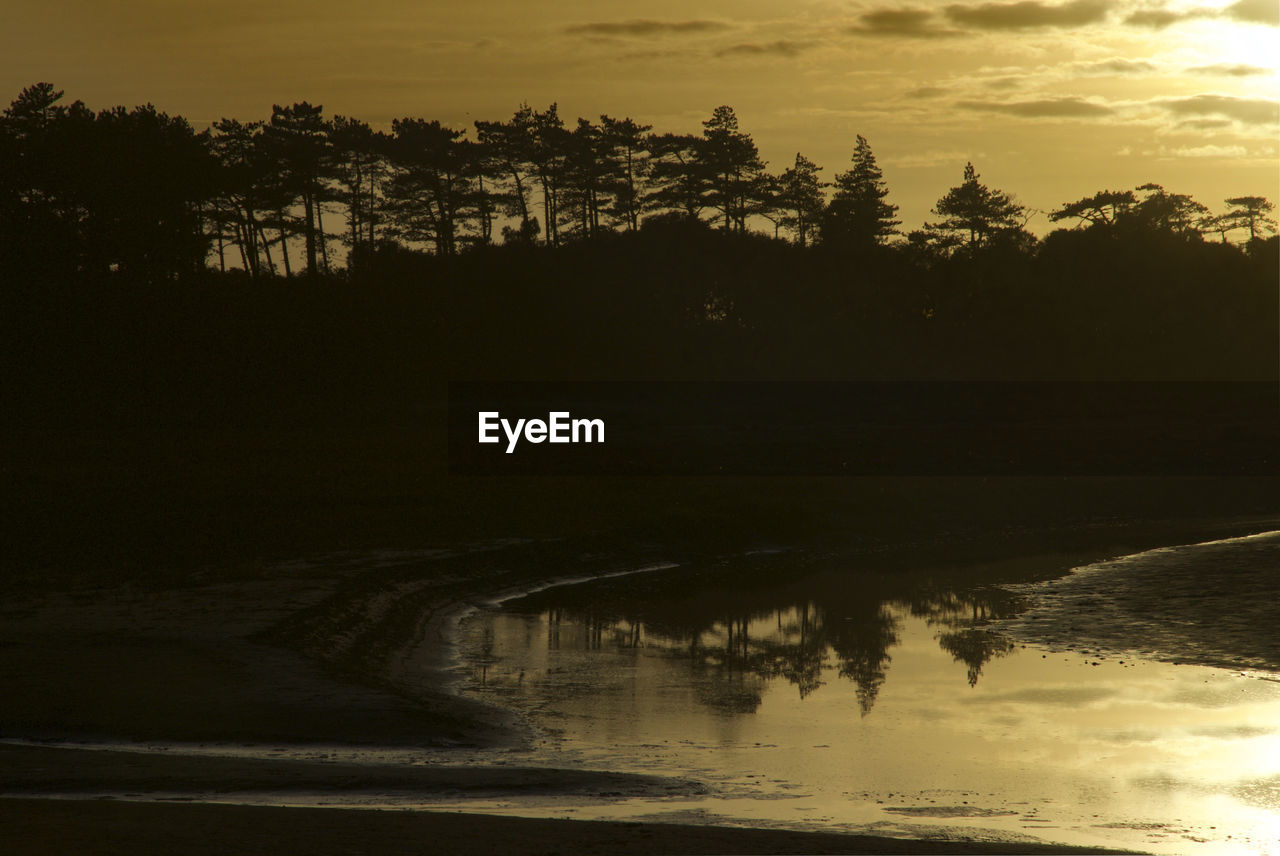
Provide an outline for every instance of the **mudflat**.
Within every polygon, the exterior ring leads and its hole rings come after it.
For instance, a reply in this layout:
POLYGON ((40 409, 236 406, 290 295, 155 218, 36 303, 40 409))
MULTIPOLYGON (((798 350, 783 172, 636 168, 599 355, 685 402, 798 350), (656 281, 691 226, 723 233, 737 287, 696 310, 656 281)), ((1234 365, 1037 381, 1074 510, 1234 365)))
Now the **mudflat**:
MULTIPOLYGON (((96 586, 10 598, 0 615, 0 681, 6 702, 0 716, 0 734, 7 738, 58 741, 59 746, 12 745, 0 749, 0 822, 6 852, 25 853, 375 852, 530 853, 561 852, 845 853, 1084 852, 1066 847, 945 840, 918 841, 786 831, 485 817, 441 813, 282 806, 339 797, 421 799, 537 793, 595 798, 700 793, 699 782, 648 776, 441 761, 455 750, 519 747, 528 735, 514 716, 453 693, 448 674, 451 625, 469 605, 566 575, 612 573, 628 561, 616 554, 589 554, 573 543, 488 542, 444 549, 336 554, 312 560, 238 567, 184 580, 184 584, 96 586), (89 743, 352 745, 422 750, 434 759, 410 766, 85 749, 89 743), (277 803, 273 806, 221 805, 247 801, 277 803)), ((1276 523, 1271 517, 1227 520, 1188 519, 1102 526, 1071 537, 1069 548, 1024 559, 1045 576, 1126 551, 1261 531, 1276 523)), ((967 551, 964 542, 893 547, 894 562, 967 551)), ((1027 544, 1011 537, 1008 550, 1028 552, 1027 544)), ((1256 622, 1256 642, 1270 630, 1256 622)), ((1195 610, 1195 599, 1170 600, 1195 610)), ((1241 598, 1258 596, 1245 586, 1241 598)))
POLYGON ((1033 854, 1101 852, 1057 845, 1006 844, 934 840, 925 841, 793 831, 594 821, 547 820, 429 812, 191 804, 0 799, 0 820, 6 852, 18 856, 76 853, 91 856, 186 854, 329 854, 378 853, 384 854, 445 853, 462 855, 571 853, 650 854, 1033 854))

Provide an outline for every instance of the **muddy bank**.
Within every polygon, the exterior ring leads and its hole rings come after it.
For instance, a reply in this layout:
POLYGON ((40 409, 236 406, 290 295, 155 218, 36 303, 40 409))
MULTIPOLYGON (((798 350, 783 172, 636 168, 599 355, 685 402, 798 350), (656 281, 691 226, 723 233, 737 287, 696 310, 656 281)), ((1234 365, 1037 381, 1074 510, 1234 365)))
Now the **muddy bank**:
POLYGON ((424 812, 139 803, 0 799, 0 828, 4 829, 6 851, 13 856, 71 852, 88 856, 149 856, 179 852, 193 856, 230 853, 249 854, 306 853, 316 856, 370 852, 383 854, 446 853, 464 856, 487 854, 607 853, 619 856, 692 853, 711 854, 1029 854, 1105 852, 1064 846, 933 840, 923 841, 779 830, 744 829, 640 823, 532 819, 424 812))
POLYGON ((1018 638, 1062 650, 1090 652, 1102 657, 1138 656, 1177 663, 1191 663, 1233 669, 1257 669, 1280 673, 1280 636, 1275 625, 1275 606, 1280 600, 1280 531, 1264 531, 1248 536, 1159 548, 1081 567, 1060 580, 1011 587, 1031 600, 1032 607, 998 627, 1018 638))
POLYGON ((581 770, 513 766, 440 764, 435 759, 404 757, 399 764, 329 760, 333 755, 317 752, 324 760, 297 760, 189 754, 176 751, 122 751, 73 747, 0 744, 0 794, 105 798, 127 794, 130 799, 180 799, 201 802, 319 802, 341 795, 345 803, 388 801, 422 801, 457 798, 569 795, 606 798, 686 796, 707 793, 707 787, 686 779, 581 770))
MULTIPOLYGON (((398 687, 373 670, 359 676, 332 658, 268 641, 265 636, 290 617, 332 598, 345 580, 376 574, 386 558, 368 554, 357 561, 224 569, 213 579, 166 589, 141 586, 95 587, 8 600, 0 614, 0 689, 7 701, 0 712, 0 736, 45 739, 144 741, 229 741, 437 746, 496 744, 519 739, 516 724, 504 713, 430 686, 398 687)), ((400 563, 428 563, 430 556, 398 556, 400 563)))

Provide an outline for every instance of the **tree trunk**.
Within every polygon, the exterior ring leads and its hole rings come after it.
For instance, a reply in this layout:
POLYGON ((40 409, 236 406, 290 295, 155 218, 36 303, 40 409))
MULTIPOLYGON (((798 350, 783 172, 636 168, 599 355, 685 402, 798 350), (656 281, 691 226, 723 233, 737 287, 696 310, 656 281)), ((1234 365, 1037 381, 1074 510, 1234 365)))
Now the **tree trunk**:
POLYGON ((521 232, 522 236, 527 236, 529 228, 530 221, 525 193, 524 186, 518 171, 512 166, 511 171, 516 188, 520 211, 521 219, 521 232))
POLYGON ((626 169, 627 185, 626 214, 629 231, 635 231, 638 225, 637 220, 635 183, 633 165, 633 152, 629 145, 626 154, 626 169))
POLYGON ((283 210, 278 210, 278 228, 280 235, 282 262, 285 272, 286 278, 292 278, 292 273, 289 254, 289 248, 287 242, 287 236, 284 225, 285 221, 283 210))
POLYGON ((257 241, 256 230, 257 225, 251 209, 246 209, 246 220, 243 232, 247 254, 252 275, 256 278, 260 273, 260 259, 257 241))
POLYGON ((236 245, 239 251, 242 262, 242 269, 251 274, 252 272, 245 246, 244 230, 242 225, 238 220, 235 224, 236 236, 236 245))
POLYGON ((315 219, 314 202, 309 188, 303 195, 305 224, 304 229, 305 240, 306 268, 308 277, 315 278, 318 267, 315 227, 315 219))
POLYGON ((269 242, 261 225, 258 225, 257 230, 266 259, 268 268, 273 277, 276 275, 276 268, 269 247, 269 242))
POLYGON ((324 271, 326 275, 330 275, 330 270, 329 259, 327 253, 327 241, 323 225, 322 217, 323 205, 320 201, 315 204, 315 209, 317 225, 317 235, 324 271))

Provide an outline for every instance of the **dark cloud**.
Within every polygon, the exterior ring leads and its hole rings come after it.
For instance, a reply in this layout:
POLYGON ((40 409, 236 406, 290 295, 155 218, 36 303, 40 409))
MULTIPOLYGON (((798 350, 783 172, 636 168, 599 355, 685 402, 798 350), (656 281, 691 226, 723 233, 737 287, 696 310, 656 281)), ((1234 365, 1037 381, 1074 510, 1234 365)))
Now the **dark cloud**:
POLYGON ((1113 110, 1107 106, 1086 101, 1078 97, 1067 97, 1009 102, 967 101, 958 102, 957 106, 964 109, 999 113, 1030 118, 1059 118, 1104 116, 1112 114, 1113 110))
POLYGON ((1244 64, 1215 64, 1187 68, 1187 71, 1191 73, 1222 76, 1244 77, 1269 74, 1270 70, 1266 68, 1244 64))
POLYGON ((1280 5, 1273 0, 1240 0, 1222 9, 1200 7, 1177 11, 1161 8, 1153 8, 1138 10, 1124 19, 1125 24, 1156 29, 1162 29, 1183 21, 1210 18, 1224 18, 1240 22, 1280 26, 1280 5))
POLYGON ((1153 29, 1162 29, 1182 21, 1206 16, 1206 10, 1193 10, 1185 12, 1175 12, 1163 9, 1145 9, 1134 12, 1124 19, 1124 23, 1133 26, 1138 26, 1153 29))
POLYGON ((1161 100, 1156 103, 1174 115, 1183 116, 1213 116, 1231 119, 1247 124, 1265 125, 1280 122, 1280 103, 1263 99, 1251 99, 1211 94, 1204 94, 1185 98, 1161 100))
POLYGON ((564 32, 575 35, 650 37, 654 36, 696 34, 718 32, 730 29, 730 25, 723 22, 708 20, 664 21, 645 19, 633 19, 628 21, 586 23, 565 27, 564 32))
POLYGON ((717 56, 752 55, 793 57, 813 47, 813 43, 787 40, 778 40, 773 42, 763 43, 745 43, 729 46, 717 52, 717 56))
POLYGON ((908 91, 904 94, 908 97, 913 98, 932 98, 941 96, 946 94, 948 90, 942 87, 934 86, 921 86, 908 91))
POLYGON ((959 35, 957 31, 940 27, 931 11, 913 8, 885 9, 865 13, 860 16, 856 25, 848 28, 847 32, 858 35, 918 38, 932 38, 949 37, 959 35))
POLYGON ((1280 26, 1280 5, 1273 0, 1239 0, 1224 9, 1223 13, 1226 17, 1245 22, 1265 24, 1273 26, 1280 26))
POLYGON ((617 54, 617 60, 669 60, 686 59, 691 56, 690 52, 683 50, 678 50, 663 48, 651 48, 624 52, 617 54))
POLYGON ((1051 5, 1033 0, 1022 0, 1014 3, 984 3, 976 5, 957 4, 946 7, 945 13, 949 19, 958 24, 985 30, 1013 30, 1052 27, 1067 27, 1080 26, 1105 20, 1107 13, 1107 3, 1103 0, 1076 0, 1056 5, 1051 5))

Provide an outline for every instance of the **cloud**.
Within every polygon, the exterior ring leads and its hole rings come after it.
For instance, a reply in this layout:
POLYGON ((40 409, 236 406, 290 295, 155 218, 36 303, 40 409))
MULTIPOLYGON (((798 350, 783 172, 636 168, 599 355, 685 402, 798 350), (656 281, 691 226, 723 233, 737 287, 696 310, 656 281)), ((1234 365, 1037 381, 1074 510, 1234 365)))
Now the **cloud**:
POLYGON ((960 35, 958 31, 939 27, 931 11, 917 8, 904 8, 900 9, 884 9, 864 13, 858 18, 859 23, 847 29, 849 33, 857 35, 920 38, 933 38, 950 37, 960 35))
POLYGON ((1143 60, 1134 60, 1118 57, 1102 60, 1075 64, 1072 68, 1075 73, 1082 75, 1133 75, 1149 73, 1157 70, 1156 66, 1151 62, 1143 60))
POLYGON ((749 55, 793 57, 814 47, 813 42, 806 42, 787 40, 778 40, 773 42, 763 43, 745 43, 733 45, 717 51, 717 56, 749 55))
POLYGON ((1015 116, 1031 118, 1066 118, 1093 117, 1111 115, 1114 111, 1108 106, 1091 102, 1075 96, 1011 102, 965 101, 958 102, 956 106, 970 110, 1001 113, 1015 116))
POLYGON ((945 14, 952 22, 984 30, 1013 30, 1052 27, 1074 27, 1103 21, 1107 14, 1107 3, 1103 0, 1076 0, 1056 5, 1051 5, 1033 0, 1022 0, 1014 3, 984 3, 976 5, 955 4, 946 7, 945 14))
POLYGON ((637 37, 648 37, 668 35, 682 35, 720 32, 731 29, 731 25, 723 22, 710 20, 664 21, 648 19, 631 19, 631 20, 611 22, 597 22, 573 25, 564 28, 564 32, 573 35, 637 37))
POLYGON ((1196 119, 1186 120, 1178 123, 1177 128, 1181 129, 1185 128, 1187 129, 1204 131, 1209 130, 1215 130, 1229 127, 1233 124, 1230 119, 1220 118, 1210 118, 1208 119, 1196 119))
POLYGON ((1162 8, 1151 8, 1138 10, 1124 19, 1126 24, 1154 29, 1162 29, 1184 21, 1211 18, 1225 18, 1237 22, 1263 24, 1273 26, 1280 26, 1280 6, 1273 0, 1237 0, 1239 1, 1221 9, 1206 7, 1195 7, 1179 11, 1162 8))
POLYGON ((1215 64, 1211 65, 1197 66, 1186 69, 1190 73, 1223 76, 1242 77, 1271 74, 1270 69, 1244 64, 1215 64))
POLYGON ((1154 103, 1177 116, 1215 116, 1229 118, 1245 124, 1275 124, 1280 121, 1280 104, 1266 99, 1251 99, 1212 94, 1205 94, 1177 99, 1165 99, 1154 103))
POLYGON ((1223 14, 1229 18, 1243 22, 1264 24, 1272 26, 1280 26, 1280 6, 1273 0, 1239 0, 1223 10, 1223 14))
POLYGON ((1212 13, 1208 10, 1197 9, 1181 12, 1176 12, 1164 9, 1143 9, 1133 13, 1124 19, 1125 24, 1153 29, 1162 29, 1185 20, 1206 17, 1212 13))
POLYGON ((906 92, 905 95, 911 98, 932 98, 944 95, 949 91, 945 88, 936 86, 920 86, 906 92))
POLYGON ((691 54, 687 51, 664 48, 648 48, 623 52, 616 55, 617 60, 671 60, 688 58, 691 54))

